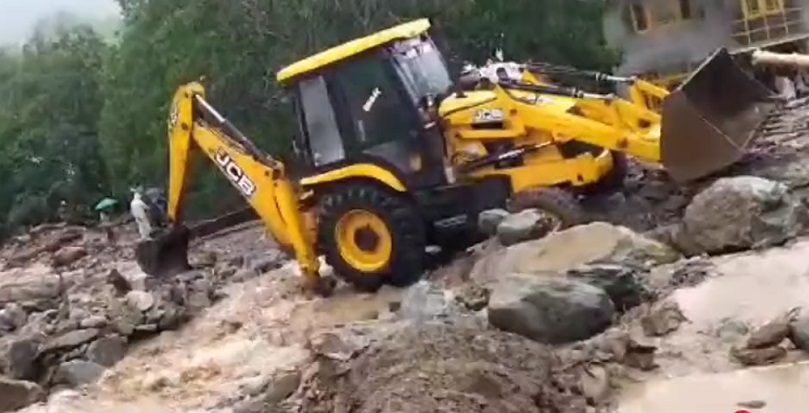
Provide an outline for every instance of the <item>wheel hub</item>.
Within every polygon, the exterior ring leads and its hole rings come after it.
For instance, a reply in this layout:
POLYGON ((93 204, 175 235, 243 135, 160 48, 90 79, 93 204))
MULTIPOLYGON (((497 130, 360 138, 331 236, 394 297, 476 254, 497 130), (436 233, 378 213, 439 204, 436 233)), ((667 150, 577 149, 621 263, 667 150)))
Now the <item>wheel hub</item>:
POLYGON ((366 210, 351 210, 340 218, 335 229, 335 236, 340 254, 349 265, 363 272, 373 273, 383 271, 389 266, 393 251, 393 237, 385 221, 374 213, 366 210))
POLYGON ((378 248, 380 241, 380 236, 369 226, 365 226, 358 229, 355 233, 354 237, 354 241, 361 251, 372 253, 378 248))

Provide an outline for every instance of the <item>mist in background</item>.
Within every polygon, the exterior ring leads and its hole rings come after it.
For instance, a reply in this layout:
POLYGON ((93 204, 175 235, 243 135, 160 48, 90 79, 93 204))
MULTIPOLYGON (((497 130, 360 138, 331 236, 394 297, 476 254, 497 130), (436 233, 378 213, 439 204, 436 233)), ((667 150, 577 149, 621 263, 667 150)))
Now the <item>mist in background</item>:
POLYGON ((0 45, 19 45, 25 42, 33 33, 36 28, 49 25, 56 21, 78 23, 87 23, 98 27, 103 31, 115 25, 119 15, 119 8, 115 0, 3 0, 2 12, 0 12, 0 45))

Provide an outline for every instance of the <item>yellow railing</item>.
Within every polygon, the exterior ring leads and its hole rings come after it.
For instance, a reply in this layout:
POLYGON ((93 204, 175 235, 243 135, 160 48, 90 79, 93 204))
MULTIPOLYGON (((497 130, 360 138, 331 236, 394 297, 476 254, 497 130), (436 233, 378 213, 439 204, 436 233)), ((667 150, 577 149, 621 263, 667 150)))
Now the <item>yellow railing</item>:
POLYGON ((802 7, 791 7, 789 8, 784 8, 777 12, 763 15, 756 15, 749 18, 743 18, 733 22, 733 39, 743 46, 748 46, 787 38, 793 36, 807 33, 807 29, 803 21, 802 7))

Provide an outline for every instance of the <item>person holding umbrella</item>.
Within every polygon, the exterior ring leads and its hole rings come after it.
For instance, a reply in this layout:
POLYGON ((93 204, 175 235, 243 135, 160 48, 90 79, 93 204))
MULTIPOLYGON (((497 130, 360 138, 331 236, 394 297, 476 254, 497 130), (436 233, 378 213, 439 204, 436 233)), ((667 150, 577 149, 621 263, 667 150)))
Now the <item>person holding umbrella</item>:
POLYGON ((111 198, 104 198, 96 204, 95 209, 99 214, 100 226, 105 232, 108 242, 114 245, 115 243, 115 237, 110 220, 110 216, 115 207, 118 205, 118 200, 111 198))
POLYGON ((110 220, 110 215, 115 207, 118 205, 118 200, 111 198, 104 198, 96 204, 95 209, 99 214, 99 218, 102 223, 108 223, 110 220))

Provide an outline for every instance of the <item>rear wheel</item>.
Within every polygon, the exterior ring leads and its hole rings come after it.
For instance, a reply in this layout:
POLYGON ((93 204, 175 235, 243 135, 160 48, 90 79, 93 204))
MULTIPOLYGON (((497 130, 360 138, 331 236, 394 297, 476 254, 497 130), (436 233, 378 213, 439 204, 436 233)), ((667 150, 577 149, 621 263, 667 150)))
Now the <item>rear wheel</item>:
POLYGON ((403 287, 418 280, 424 270, 426 240, 423 221, 416 207, 399 196, 371 185, 356 184, 334 191, 325 196, 322 202, 319 229, 319 244, 328 264, 333 267, 338 276, 359 290, 372 292, 378 290, 385 283, 403 287))
POLYGON ((535 188, 526 190, 515 195, 509 203, 509 210, 513 213, 529 209, 534 209, 538 210, 550 220, 552 231, 562 230, 570 227, 587 223, 587 219, 586 214, 573 193, 559 188, 535 188))

